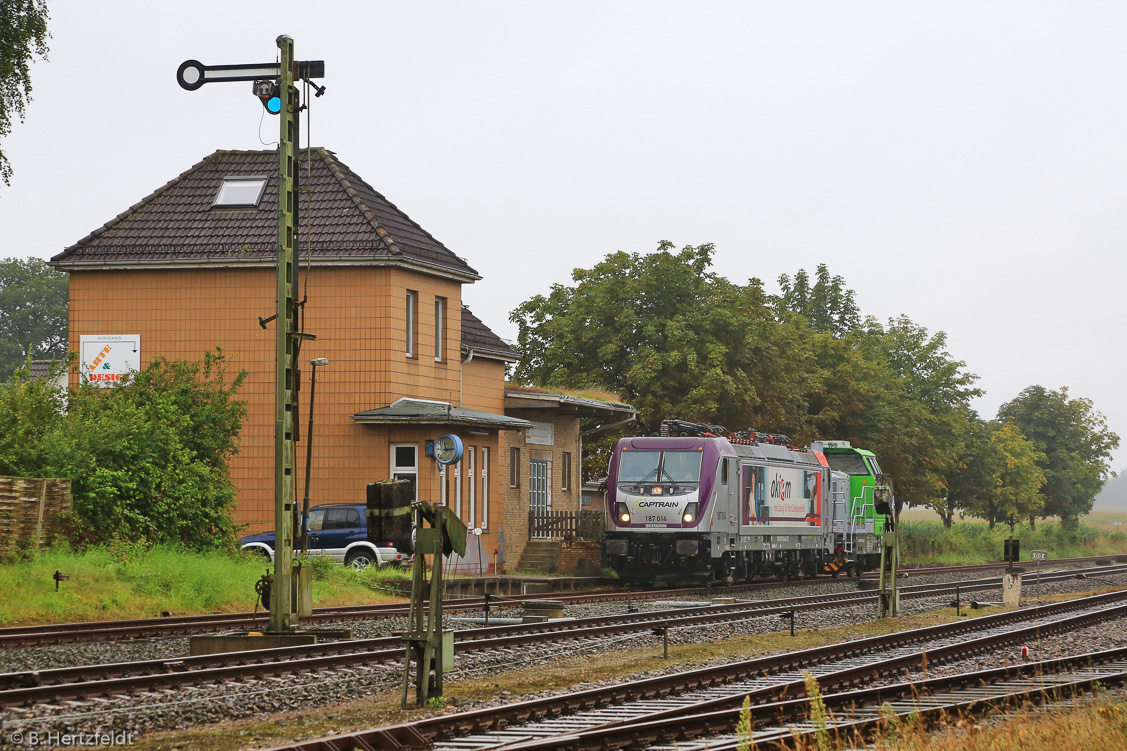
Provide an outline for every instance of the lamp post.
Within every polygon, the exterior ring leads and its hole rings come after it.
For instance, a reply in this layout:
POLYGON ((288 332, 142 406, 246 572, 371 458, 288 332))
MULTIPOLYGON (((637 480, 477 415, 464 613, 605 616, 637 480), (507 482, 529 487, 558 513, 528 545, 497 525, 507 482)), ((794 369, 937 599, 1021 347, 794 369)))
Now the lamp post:
POLYGON ((308 552, 308 518, 310 503, 310 489, 311 461, 313 430, 315 392, 317 367, 329 365, 329 359, 321 357, 311 360, 312 370, 310 393, 309 415, 308 426, 306 437, 307 445, 304 484, 304 495, 302 506, 300 545, 303 552, 308 552))

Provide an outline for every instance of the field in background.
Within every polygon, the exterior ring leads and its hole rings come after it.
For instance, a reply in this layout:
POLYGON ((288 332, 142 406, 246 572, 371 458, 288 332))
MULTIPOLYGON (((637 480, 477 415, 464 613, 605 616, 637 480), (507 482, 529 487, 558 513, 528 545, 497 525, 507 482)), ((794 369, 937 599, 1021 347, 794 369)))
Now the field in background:
MULTIPOLYGON (((1081 523, 1093 527, 1110 531, 1118 531, 1113 522, 1120 521, 1123 527, 1127 527, 1127 509, 1122 510, 1095 510, 1080 519, 1081 523)), ((902 510, 900 518, 905 521, 940 521, 939 515, 929 508, 923 507, 910 507, 902 510)), ((976 523, 984 523, 983 520, 968 516, 964 517, 956 514, 956 522, 961 521, 976 523)))
MULTIPOLYGON (((118 545, 77 552, 63 546, 41 552, 30 559, 0 564, 0 591, 11 595, 0 599, 0 625, 158 617, 164 610, 177 614, 253 611, 255 604, 254 584, 271 565, 262 556, 191 553, 169 547, 144 548, 130 545, 118 545), (71 578, 61 582, 57 593, 52 575, 57 571, 71 578)), ((314 561, 313 597, 315 607, 386 602, 401 599, 380 588, 391 578, 406 579, 405 573, 372 567, 361 572, 323 560, 314 561)))
MULTIPOLYGON (((1002 560, 1004 543, 1010 536, 1009 525, 997 524, 992 531, 986 522, 972 519, 958 520, 947 530, 932 511, 914 509, 901 515, 900 540, 902 560, 907 564, 921 564, 934 563, 951 565, 994 562, 1002 560)), ((1016 525, 1013 536, 1020 541, 1021 560, 1030 560, 1030 550, 1046 550, 1050 559, 1100 555, 1127 554, 1127 532, 1117 530, 1112 523, 1117 519, 1108 518, 1090 522, 1087 516, 1076 531, 1064 530, 1056 520, 1039 520, 1033 529, 1026 523, 1016 525)))

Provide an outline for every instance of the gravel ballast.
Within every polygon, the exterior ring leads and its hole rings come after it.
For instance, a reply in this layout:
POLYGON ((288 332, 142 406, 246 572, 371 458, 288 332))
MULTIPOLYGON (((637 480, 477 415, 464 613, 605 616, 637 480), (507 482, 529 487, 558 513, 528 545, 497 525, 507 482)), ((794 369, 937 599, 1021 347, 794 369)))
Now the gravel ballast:
MULTIPOLYGON (((131 696, 101 698, 3 711, 3 744, 12 730, 104 731, 145 733, 327 705, 372 696, 399 685, 401 664, 362 667, 305 675, 283 675, 223 684, 156 691, 131 696)), ((174 638, 38 647, 0 652, 0 670, 7 672, 60 666, 177 657, 187 653, 188 639, 174 638)), ((660 644, 660 637, 644 633, 589 640, 571 640, 498 652, 460 655, 448 678, 499 673, 516 668, 540 669, 577 654, 591 655, 660 644)), ((790 627, 787 620, 775 616, 742 619, 714 625, 672 629, 669 634, 671 644, 711 643, 739 636, 781 631, 790 627)), ((1092 626, 1066 636, 1043 639, 1030 659, 1042 659, 1058 654, 1094 651, 1127 643, 1122 621, 1092 626)), ((873 620, 875 607, 870 604, 799 611, 795 628, 821 630, 873 620)), ((406 625, 403 618, 339 624, 352 629, 357 638, 386 636, 406 625)), ((984 656, 936 667, 931 672, 981 669, 1015 661, 1016 647, 1005 654, 984 656)), ((625 601, 567 606, 566 617, 588 617, 623 614, 627 608, 625 601)), ((1084 592, 1102 584, 1087 580, 1066 580, 1042 584, 1043 595, 1084 592)), ((907 614, 950 607, 950 594, 931 598, 903 600, 902 613, 907 614)), ((780 587, 754 592, 754 600, 811 595, 812 587, 780 587)), ((820 591, 855 591, 856 583, 840 580, 827 582, 820 591)), ((911 577, 907 584, 966 579, 945 575, 933 577, 911 577)), ((979 600, 1001 600, 1000 587, 971 594, 979 600)), ((661 609, 650 601, 634 599, 631 604, 643 613, 661 609)), ((1127 584, 1127 574, 1107 578, 1116 585, 1127 584)), ((518 610, 502 609, 492 611, 499 616, 520 615, 518 610)), ((1033 594, 1032 576, 1026 576, 1025 594, 1033 594)))

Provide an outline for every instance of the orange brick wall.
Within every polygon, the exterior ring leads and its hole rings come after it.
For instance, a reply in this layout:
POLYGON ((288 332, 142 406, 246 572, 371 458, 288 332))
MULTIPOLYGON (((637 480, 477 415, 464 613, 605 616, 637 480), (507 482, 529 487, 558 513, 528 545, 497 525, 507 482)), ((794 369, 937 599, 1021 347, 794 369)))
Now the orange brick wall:
POLYGON ((503 468, 502 486, 506 492, 504 521, 505 537, 504 554, 506 569, 512 571, 529 539, 528 521, 529 503, 529 463, 531 459, 546 459, 550 462, 549 471, 552 510, 579 512, 581 499, 579 443, 579 419, 548 414, 543 410, 509 410, 510 416, 537 422, 554 424, 554 446, 527 444, 525 433, 513 431, 502 434, 503 468), (510 487, 511 451, 513 447, 520 448, 519 482, 517 487, 510 487), (562 489, 562 452, 569 452, 573 455, 569 490, 562 489))
POLYGON ((596 569, 602 569, 602 545, 597 542, 576 541, 570 545, 564 545, 561 549, 554 568, 553 573, 571 575, 577 572, 578 563, 579 559, 586 559, 595 564, 596 569))
MULTIPOLYGON (((460 349, 460 285, 456 282, 395 268, 314 266, 308 278, 305 330, 319 337, 303 344, 299 360, 303 372, 295 492, 298 501, 303 497, 310 359, 326 356, 331 364, 318 369, 311 491, 312 503, 364 500, 366 483, 389 477, 391 441, 418 443, 420 498, 437 500, 439 484, 433 460, 424 456, 425 441, 435 437, 434 427, 407 428, 356 424, 349 416, 361 410, 383 407, 403 396, 446 401, 496 413, 503 413, 504 363, 476 358, 462 373, 460 349), (406 289, 418 291, 417 357, 406 357, 406 289), (442 362, 435 362, 434 296, 447 297, 446 343, 442 362)), ((275 313, 275 274, 272 267, 210 270, 78 271, 71 272, 70 347, 77 351, 83 334, 140 334, 142 363, 159 354, 171 359, 198 359, 217 346, 225 350, 231 370, 249 372, 239 396, 248 401, 248 418, 242 434, 241 451, 230 466, 238 491, 237 520, 259 530, 273 525, 274 377, 275 326, 271 322, 264 331, 257 320, 275 313)), ((467 445, 490 447, 493 480, 491 529, 483 544, 491 547, 504 500, 497 435, 476 436, 459 432, 467 445)), ((480 506, 480 472, 475 492, 480 506)), ((299 279, 303 293, 307 280, 299 279)))

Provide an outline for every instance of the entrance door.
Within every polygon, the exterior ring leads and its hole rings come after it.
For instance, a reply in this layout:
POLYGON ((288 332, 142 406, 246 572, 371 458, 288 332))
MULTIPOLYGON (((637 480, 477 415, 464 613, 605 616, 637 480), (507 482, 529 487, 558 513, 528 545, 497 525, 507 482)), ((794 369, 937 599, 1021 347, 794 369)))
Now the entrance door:
MULTIPOLYGON (((549 471, 549 462, 545 460, 530 460, 529 499, 531 515, 534 520, 542 514, 546 519, 551 505, 549 471)), ((535 539, 546 539, 551 537, 551 532, 545 527, 538 529, 541 525, 534 525, 531 537, 535 539)))

